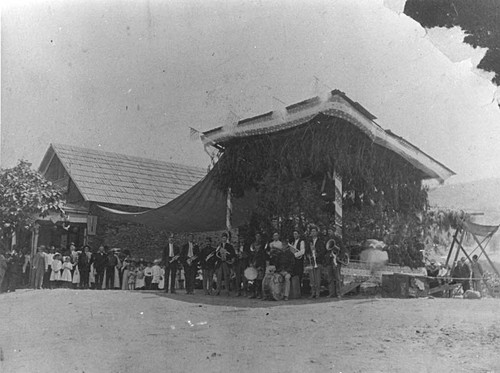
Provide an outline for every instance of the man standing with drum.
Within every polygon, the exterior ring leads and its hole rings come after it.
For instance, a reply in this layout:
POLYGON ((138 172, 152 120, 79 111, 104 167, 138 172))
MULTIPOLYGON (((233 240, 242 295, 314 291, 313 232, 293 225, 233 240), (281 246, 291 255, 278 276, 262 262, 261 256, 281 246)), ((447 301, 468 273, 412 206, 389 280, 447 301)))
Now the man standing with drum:
POLYGON ((325 255, 325 259, 324 264, 327 269, 328 279, 329 293, 329 297, 332 298, 336 297, 340 299, 340 269, 338 261, 341 249, 340 248, 341 243, 339 238, 335 234, 334 228, 328 228, 328 237, 329 239, 326 246, 327 254, 325 255))
POLYGON ((249 253, 250 257, 250 266, 257 270, 257 276, 253 282, 253 294, 249 298, 253 299, 254 298, 260 299, 262 296, 262 283, 264 276, 265 272, 266 262, 268 259, 263 242, 261 233, 257 232, 255 235, 255 241, 251 244, 249 253))

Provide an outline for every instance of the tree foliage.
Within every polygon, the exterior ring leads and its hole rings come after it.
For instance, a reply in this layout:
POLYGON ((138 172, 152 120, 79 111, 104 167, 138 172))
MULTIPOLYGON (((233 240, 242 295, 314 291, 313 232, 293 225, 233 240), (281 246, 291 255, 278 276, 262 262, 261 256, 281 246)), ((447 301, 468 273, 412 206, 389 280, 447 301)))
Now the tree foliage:
POLYGON ((18 228, 30 229, 38 217, 45 217, 52 211, 64 215, 64 210, 63 205, 64 203, 62 191, 55 187, 51 182, 47 180, 39 173, 31 168, 31 164, 21 159, 18 165, 12 168, 2 170, 0 177, 0 206, 2 230, 5 233, 11 233, 18 228))
POLYGON ((479 1, 463 0, 408 0, 405 5, 404 13, 418 22, 425 28, 440 27, 450 28, 454 26, 459 26, 465 31, 466 35, 464 42, 469 44, 475 48, 478 47, 488 48, 487 52, 479 64, 478 67, 486 71, 496 73, 492 81, 499 86, 500 82, 500 4, 498 0, 483 0, 479 1))
POLYGON ((427 190, 421 186, 422 173, 398 155, 376 144, 363 132, 353 125, 341 119, 319 115, 310 122, 290 130, 242 139, 233 139, 224 144, 224 151, 215 167, 217 184, 222 191, 231 188, 236 197, 249 188, 257 189, 258 201, 251 231, 258 230, 270 231, 278 228, 285 237, 296 227, 306 230, 311 222, 321 226, 325 230, 334 223, 333 194, 325 192, 325 184, 334 170, 341 176, 343 185, 343 233, 345 241, 359 243, 368 238, 381 239, 393 246, 391 260, 397 263, 414 266, 421 264, 421 253, 424 227, 418 217, 427 207, 427 190))

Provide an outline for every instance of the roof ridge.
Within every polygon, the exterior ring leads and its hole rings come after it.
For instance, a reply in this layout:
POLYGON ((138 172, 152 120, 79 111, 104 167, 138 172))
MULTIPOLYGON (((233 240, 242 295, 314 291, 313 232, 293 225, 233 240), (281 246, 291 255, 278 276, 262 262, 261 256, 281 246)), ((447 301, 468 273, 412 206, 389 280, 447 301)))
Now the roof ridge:
POLYGON ((161 160, 149 158, 137 156, 121 153, 114 152, 92 148, 88 148, 79 146, 72 145, 59 143, 51 143, 50 146, 54 147, 55 151, 57 147, 66 148, 70 148, 87 151, 94 152, 101 155, 108 155, 124 157, 130 158, 138 161, 140 160, 150 162, 154 162, 170 166, 177 167, 183 167, 194 170, 195 169, 199 170, 202 172, 206 172, 205 168, 197 166, 192 166, 180 163, 177 163, 161 160))

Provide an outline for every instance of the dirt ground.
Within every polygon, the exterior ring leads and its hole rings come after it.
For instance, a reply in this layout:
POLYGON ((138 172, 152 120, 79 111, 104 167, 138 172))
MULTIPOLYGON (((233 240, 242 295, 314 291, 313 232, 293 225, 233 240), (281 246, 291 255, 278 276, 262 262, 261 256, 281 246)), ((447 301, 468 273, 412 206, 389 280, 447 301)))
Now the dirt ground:
POLYGON ((500 299, 469 300, 457 299, 399 299, 357 298, 334 301, 323 299, 318 301, 300 300, 277 302, 221 297, 207 297, 200 294, 167 296, 163 293, 146 292, 57 290, 26 290, 0 295, 0 372, 187 372, 191 371, 218 372, 500 372, 500 299))

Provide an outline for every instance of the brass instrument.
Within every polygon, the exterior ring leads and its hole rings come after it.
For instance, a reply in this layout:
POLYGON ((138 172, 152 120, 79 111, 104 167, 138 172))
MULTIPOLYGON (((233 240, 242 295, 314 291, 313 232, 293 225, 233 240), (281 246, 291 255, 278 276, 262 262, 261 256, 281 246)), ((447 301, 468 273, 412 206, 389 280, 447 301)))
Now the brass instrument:
POLYGON ((186 261, 189 266, 191 266, 193 262, 194 261, 196 260, 198 256, 196 255, 195 255, 192 257, 187 259, 187 261, 186 261))
POLYGON ((317 262, 316 259, 316 249, 312 249, 313 266, 313 268, 316 268, 314 269, 318 268, 317 262))
POLYGON ((340 252, 340 248, 336 245, 336 243, 334 239, 330 239, 327 243, 326 246, 326 250, 331 252, 329 254, 333 261, 333 263, 336 267, 337 265, 337 256, 334 251, 335 250, 338 252, 340 252))
POLYGON ((231 260, 226 259, 229 252, 225 249, 223 245, 219 245, 219 246, 216 251, 216 257, 222 261, 223 262, 227 262, 228 264, 232 264, 233 262, 232 258, 231 260))
POLYGON ((175 255, 169 262, 169 264, 171 264, 179 259, 180 255, 175 255))
POLYGON ((211 259, 215 254, 216 256, 216 251, 212 251, 205 259, 205 260, 207 263, 209 259, 211 259))
MULTIPOLYGON (((291 244, 290 243, 290 247, 292 247, 292 250, 294 255, 299 252, 300 252, 300 249, 291 244)), ((303 254, 298 257, 295 258, 299 259, 303 259, 302 258, 304 254, 303 254)), ((300 242, 300 239, 298 243, 300 244, 301 240, 300 242)))

